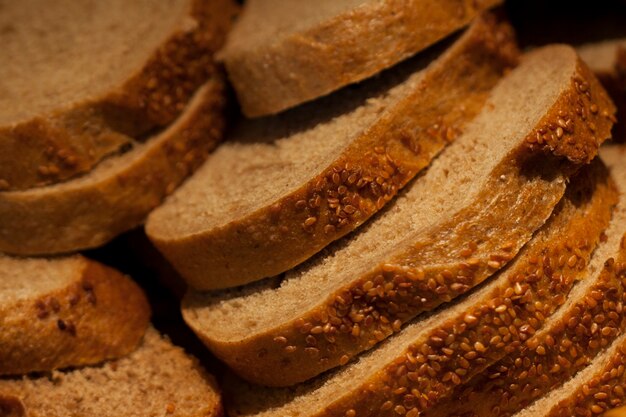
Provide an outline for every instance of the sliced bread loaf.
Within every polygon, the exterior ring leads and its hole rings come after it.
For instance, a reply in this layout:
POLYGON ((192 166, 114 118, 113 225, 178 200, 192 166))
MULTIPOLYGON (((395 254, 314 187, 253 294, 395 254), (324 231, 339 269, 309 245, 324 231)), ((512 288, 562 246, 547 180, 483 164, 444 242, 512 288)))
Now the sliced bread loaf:
POLYGON ((0 256, 0 341, 0 375, 11 375, 98 363, 104 360, 121 357, 133 351, 139 344, 148 325, 150 310, 147 300, 139 287, 119 272, 81 256, 48 259, 22 259, 0 256))
POLYGON ((235 25, 222 52, 222 56, 244 112, 248 117, 272 114, 324 95, 345 85, 365 79, 431 45, 468 23, 482 11, 501 2, 497 0, 463 1, 393 0, 376 1, 366 0, 300 2, 293 0, 251 0, 246 3, 239 21, 235 25))
POLYGON ((605 93, 570 47, 552 46, 532 53, 495 88, 483 110, 460 137, 439 156, 426 173, 360 233, 335 245, 325 253, 293 271, 278 286, 272 279, 247 288, 214 294, 190 293, 183 307, 185 319, 216 355, 249 380, 268 385, 289 385, 309 378, 345 362, 399 330, 403 323, 466 292, 490 276, 511 260, 549 216, 563 194, 567 177, 575 165, 554 155, 572 155, 576 161, 585 161, 596 153, 597 146, 609 135, 613 108, 605 93))
POLYGON ((381 77, 275 118, 241 123, 233 135, 181 189, 149 217, 146 227, 148 236, 191 286, 201 289, 232 287, 284 272, 305 260, 334 240, 355 229, 381 208, 445 146, 449 143, 477 112, 505 68, 513 64, 517 56, 510 27, 488 15, 477 21, 461 36, 397 68, 381 77))
POLYGON ((125 154, 107 159, 87 175, 59 184, 29 190, 0 192, 0 252, 23 255, 55 254, 100 246, 119 234, 141 224, 148 212, 154 208, 206 159, 208 152, 213 149, 221 138, 224 127, 224 87, 221 81, 215 79, 199 89, 186 110, 170 127, 125 154))
POLYGON ((104 2, 93 0, 78 2, 67 0, 42 3, 38 0, 10 1, 0 1, 0 63, 0 190, 16 190, 57 182, 91 170, 100 160, 131 143, 131 139, 172 122, 184 108, 196 89, 216 72, 212 54, 221 46, 237 7, 233 0, 154 0, 132 1, 117 0, 104 2))
POLYGON ((617 199, 617 191, 601 163, 594 163, 575 177, 554 215, 524 248, 508 268, 459 303, 441 309, 425 319, 414 322, 376 349, 361 356, 359 360, 319 379, 292 389, 261 389, 240 383, 227 388, 233 405, 226 405, 231 416, 337 417, 352 416, 366 417, 417 416, 440 401, 450 401, 453 388, 467 381, 531 336, 565 300, 574 282, 586 274, 586 266, 593 250, 610 220, 612 206, 617 199), (568 260, 560 264, 562 257, 568 260))
MULTIPOLYGON (((602 243, 595 252, 589 268, 590 275, 574 287, 565 305, 549 318, 546 324, 514 351, 479 375, 466 386, 459 386, 453 396, 456 400, 442 403, 439 407, 423 412, 422 417, 452 417, 459 416, 470 417, 509 416, 521 410, 537 399, 560 385, 586 366, 603 350, 626 329, 626 317, 623 313, 623 302, 626 297, 626 248, 624 240, 626 228, 626 167, 623 163, 626 157, 623 147, 606 147, 599 150, 602 158, 610 168, 621 195, 602 243)), ((568 262, 564 258, 559 262, 568 262)))
POLYGON ((146 334, 141 346, 126 358, 108 362, 100 366, 87 367, 64 372, 55 372, 46 375, 9 379, 0 379, 0 416, 59 417, 151 417, 155 416, 190 417, 218 417, 222 415, 221 399, 213 378, 198 364, 197 360, 185 354, 183 350, 172 345, 167 339, 160 336, 154 329, 150 329, 146 334), (9 414, 1 414, 6 409, 9 414))

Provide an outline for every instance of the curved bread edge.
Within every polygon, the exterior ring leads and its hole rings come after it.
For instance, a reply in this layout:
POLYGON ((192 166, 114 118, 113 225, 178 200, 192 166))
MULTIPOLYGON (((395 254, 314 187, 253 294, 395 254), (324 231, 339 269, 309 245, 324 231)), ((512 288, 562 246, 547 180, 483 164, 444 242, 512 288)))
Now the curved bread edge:
POLYGON ((202 163, 210 152, 222 138, 225 125, 224 111, 225 105, 224 83, 216 79, 201 87, 187 109, 178 120, 164 131, 128 153, 106 162, 107 166, 102 166, 86 176, 60 184, 24 191, 0 192, 0 251, 10 254, 25 255, 56 254, 97 247, 109 241, 119 234, 141 224, 149 212, 153 209, 202 163))
MULTIPOLYGON (((0 335, 0 375, 15 375, 97 363, 129 354, 140 344, 149 322, 150 308, 143 292, 132 280, 115 270, 80 256, 79 270, 73 272, 75 276, 69 285, 51 292, 17 300, 9 300, 0 306, 0 319, 3 329, 0 335)), ((24 276, 23 280, 37 280, 38 276, 24 276)))
POLYGON ((199 87, 220 72, 213 59, 214 53, 222 44, 238 7, 232 0, 190 0, 188 18, 195 22, 176 29, 152 55, 142 68, 138 68, 123 85, 105 95, 80 102, 49 114, 45 114, 11 126, 0 126, 0 191, 11 190, 20 190, 57 183, 91 171, 99 162, 133 144, 135 138, 148 132, 152 129, 167 126, 178 117, 199 87))
MULTIPOLYGON (((391 0, 356 7, 345 13, 333 17, 299 33, 293 33, 252 48, 241 47, 236 24, 225 47, 221 52, 229 77, 234 86, 244 113, 249 117, 272 114, 327 94, 344 86, 367 78, 407 58, 466 25, 482 11, 500 3, 500 0, 462 1, 439 1, 435 3, 417 0, 391 0), (385 33, 392 36, 380 36, 385 33)), ((247 20, 254 21, 255 17, 247 15, 245 7, 238 25, 245 25, 247 20)))
POLYGON ((517 52, 510 26, 489 15, 482 15, 456 43, 425 71, 423 79, 371 125, 359 132, 350 145, 328 166, 320 168, 320 172, 296 190, 242 218, 227 225, 176 237, 160 237, 155 223, 176 220, 164 218, 157 210, 149 217, 146 230, 150 239, 191 286, 203 290, 236 286, 281 273, 306 260, 330 243, 357 228, 386 204, 449 143, 453 140, 480 109, 489 92, 505 70, 516 62, 517 52))

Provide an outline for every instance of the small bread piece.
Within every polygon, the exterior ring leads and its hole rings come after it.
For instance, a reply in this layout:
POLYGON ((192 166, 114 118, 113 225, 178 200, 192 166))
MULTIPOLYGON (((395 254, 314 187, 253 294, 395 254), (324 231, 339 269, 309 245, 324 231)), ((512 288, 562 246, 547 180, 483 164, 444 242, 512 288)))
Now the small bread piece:
POLYGON ((250 117, 272 114, 327 94, 343 86, 365 79, 399 62, 424 49, 464 26, 481 12, 501 2, 500 0, 439 0, 435 2, 427 0, 342 0, 319 0, 311 3, 294 0, 249 0, 246 4, 238 22, 234 26, 221 55, 236 91, 244 113, 250 117))
POLYGON ((589 270, 591 275, 577 284, 571 292, 565 305, 549 318, 544 326, 510 354, 484 371, 465 386, 459 386, 451 397, 456 400, 443 402, 437 407, 425 411, 420 417, 472 417, 509 416, 525 408, 535 400, 561 385, 588 364, 626 329, 626 317, 623 313, 623 302, 626 297, 626 247, 624 239, 626 235, 626 149, 622 146, 601 147, 600 155, 610 168, 621 195, 619 203, 614 210, 611 222, 605 233, 605 238, 593 255, 589 270))
POLYGON ((530 337, 565 300, 575 281, 587 275, 586 267, 593 251, 610 220, 612 208, 619 195, 604 166, 597 161, 573 178, 565 196, 550 219, 521 251, 508 267, 481 288, 460 302, 439 310, 427 318, 412 323, 376 349, 363 355, 356 361, 328 375, 291 389, 262 389, 229 380, 227 408, 230 416, 267 417, 342 417, 346 416, 375 417, 417 416, 430 407, 444 401, 451 401, 453 388, 466 382, 530 337), (558 263, 564 257, 572 262, 558 263))
POLYGON ((198 173, 149 217, 145 230, 153 242, 192 287, 204 290, 236 286, 281 273, 304 261, 330 243, 358 227, 379 210, 439 152, 447 145, 480 109, 490 89, 494 86, 504 70, 516 62, 517 52, 510 26, 488 15, 479 19, 461 36, 392 70, 381 77, 275 118, 241 123, 230 139, 212 155, 198 173))
POLYGON ((380 342, 418 314, 431 310, 478 285, 506 264, 545 222, 564 193, 567 177, 576 166, 566 159, 553 156, 577 154, 577 161, 586 161, 596 153, 598 144, 609 136, 613 108, 605 92, 569 46, 551 46, 533 52, 495 88, 483 110, 468 126, 464 134, 444 150, 427 171, 383 213, 358 234, 337 244, 319 257, 289 273, 279 286, 270 280, 248 288, 215 294, 190 293, 182 307, 185 320, 214 353, 246 379, 266 385, 288 385, 305 380, 335 366, 346 363, 350 358, 380 342))
POLYGON ((182 111, 198 87, 205 83, 216 70, 212 55, 222 44, 237 8, 234 0, 198 0, 84 1, 60 0, 49 2, 38 0, 2 1, 0 5, 0 113, 0 190, 18 190, 58 182, 89 171, 103 158, 116 152, 153 128, 169 125, 182 111))
POLYGON ((65 372, 54 372, 48 375, 18 379, 0 379, 0 416, 5 417, 2 413, 3 399, 7 410, 17 416, 40 417, 122 417, 126 416, 141 417, 163 416, 182 417, 218 417, 223 415, 220 396, 214 380, 199 364, 197 360, 188 355, 181 349, 172 345, 169 340, 160 336, 156 330, 149 329, 140 347, 127 357, 98 366, 81 368, 65 372))
POLYGON ((0 255, 0 361, 0 375, 12 375, 98 363, 107 359, 118 358, 131 352, 138 346, 148 326, 150 313, 148 302, 141 289, 130 279, 117 271, 78 255, 64 258, 42 259, 30 259, 12 258, 0 255))
POLYGON ((221 80, 214 80, 199 89, 196 95, 180 118, 164 131, 126 153, 106 160, 87 175, 59 184, 23 191, 0 192, 0 252, 22 255, 56 254, 100 246, 118 235, 142 223, 149 211, 153 209, 205 160, 208 154, 221 139, 224 128, 224 86, 221 80))

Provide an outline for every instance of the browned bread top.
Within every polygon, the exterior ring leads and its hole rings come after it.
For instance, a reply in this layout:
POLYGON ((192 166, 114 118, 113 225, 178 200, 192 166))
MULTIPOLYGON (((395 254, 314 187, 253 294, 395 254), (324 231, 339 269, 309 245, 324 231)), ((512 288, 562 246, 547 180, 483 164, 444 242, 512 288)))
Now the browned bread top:
POLYGON ((141 224, 150 210, 154 208, 205 160, 208 154, 222 138, 225 125, 224 109, 225 103, 224 85, 220 79, 213 79, 198 89, 195 96, 177 120, 164 130, 122 155, 109 158, 86 175, 61 183, 28 190, 0 192, 0 252, 23 255, 56 254, 96 247, 108 242, 117 235, 141 224))
POLYGON ((221 45, 237 8, 232 0, 202 0, 80 1, 62 0, 51 2, 37 0, 9 1, 3 0, 0 4, 0 62, 0 155, 0 190, 21 189, 57 182, 88 171, 106 156, 116 152, 131 142, 131 137, 137 137, 156 127, 166 126, 176 118, 198 87, 216 71, 212 55, 221 45))
POLYGON ((283 281, 267 280, 256 285, 215 294, 191 291, 183 307, 185 319, 211 349, 246 379, 262 384, 284 386, 308 379, 330 368, 344 364, 359 353, 372 347, 400 329, 409 320, 465 293, 485 280, 509 262, 550 215, 563 194, 567 178, 576 165, 550 154, 596 155, 597 145, 610 135, 613 107, 602 88, 569 46, 550 46, 532 53, 496 86, 483 109, 467 128, 395 202, 357 234, 336 244, 307 263, 287 274, 283 281))
POLYGON ((36 376, 10 379, 0 379, 0 416, 57 417, 146 417, 161 416, 184 417, 219 417, 223 416, 220 395, 214 380, 198 363, 196 359, 188 355, 181 349, 172 345, 168 339, 161 336, 153 329, 149 329, 140 347, 125 358, 94 366, 36 376))
POLYGON ((150 308, 142 290, 127 277, 116 271, 81 256, 47 259, 35 259, 11 258, 0 255, 0 359, 0 375, 14 375, 97 363, 127 355, 139 345, 149 322, 150 308))
POLYGON ((240 19, 234 27, 222 52, 222 57, 245 114, 250 117, 272 114, 327 94, 345 85, 365 79, 429 46, 467 24, 482 11, 501 2, 500 0, 434 0, 342 0, 299 1, 295 0, 251 0, 246 3, 240 19))
POLYGON ((358 227, 379 210, 447 145, 453 141, 480 109, 486 97, 505 69, 515 62, 517 55, 510 26, 488 14, 475 21, 465 33, 391 70, 380 77, 279 116, 240 123, 229 140, 213 154, 196 175, 149 217, 146 229, 149 236, 192 287, 200 289, 232 287, 281 273, 302 262, 330 243, 358 227))

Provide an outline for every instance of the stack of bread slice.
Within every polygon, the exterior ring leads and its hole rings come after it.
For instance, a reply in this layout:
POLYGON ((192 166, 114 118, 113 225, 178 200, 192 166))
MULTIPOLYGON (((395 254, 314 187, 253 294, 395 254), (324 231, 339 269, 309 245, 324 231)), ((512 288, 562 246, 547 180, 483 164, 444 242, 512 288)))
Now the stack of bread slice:
POLYGON ((248 0, 229 33, 238 6, 231 0, 56 1, 42 8, 35 0, 0 4, 0 55, 9 64, 0 66, 0 416, 119 416, 342 417, 594 416, 625 402, 626 314, 626 174, 624 145, 601 146, 613 134, 621 92, 626 91, 626 50, 621 40, 579 47, 548 45, 521 53, 498 0, 317 0, 248 0), (77 253, 102 246, 145 221, 145 233, 189 287, 180 305, 184 321, 213 354, 231 369, 224 376, 225 408, 214 378, 193 358, 152 327, 148 297, 130 277, 77 253), (228 78, 243 113, 228 126, 228 78))
POLYGON ((53 6, 42 8, 34 0, 4 4, 0 20, 3 44, 0 95, 2 114, 0 123, 0 252, 23 255, 44 255, 69 252, 100 246, 119 234, 136 226, 203 161, 221 138, 224 127, 224 84, 213 55, 223 42, 236 7, 230 0, 180 0, 168 2, 83 2, 79 7, 70 2, 55 2, 53 6))
POLYGON ((126 275, 75 253, 81 250, 98 247, 143 222, 148 213, 201 164, 223 136, 226 118, 226 83, 213 55, 222 45, 238 6, 231 0, 112 1, 50 2, 26 1, 0 3, 0 58, 0 256, 0 416, 98 416, 143 415, 216 416, 221 414, 221 399, 214 381, 199 364, 150 326, 150 306, 142 290, 126 275), (192 383, 184 392, 180 387, 192 383))
MULTIPOLYGON (((607 149, 602 159, 596 158, 600 145, 611 136, 616 108, 601 84, 573 48, 558 44, 525 53, 516 69, 512 42, 506 23, 491 14, 475 15, 468 28, 406 61, 383 54, 379 63, 350 61, 350 71, 336 77, 340 65, 317 68, 317 63, 343 59, 342 23, 355 24, 374 10, 373 3, 335 6, 302 21, 272 22, 303 13, 287 1, 251 0, 221 54, 245 115, 264 118, 238 121, 229 138, 188 181, 149 216, 145 232, 191 287, 182 304, 183 317, 207 347, 237 374, 226 379, 230 416, 446 416, 513 415, 584 369, 623 333, 621 271, 614 258, 621 257, 621 237, 626 231, 622 211, 623 172, 614 167, 619 150, 607 149), (330 32, 337 38, 333 58, 323 59, 330 32), (375 77, 344 87, 393 65, 375 77), (249 81, 269 89, 252 88, 249 81), (259 21, 271 22, 261 30, 259 21)), ((404 26, 393 33, 402 38, 404 26)))

